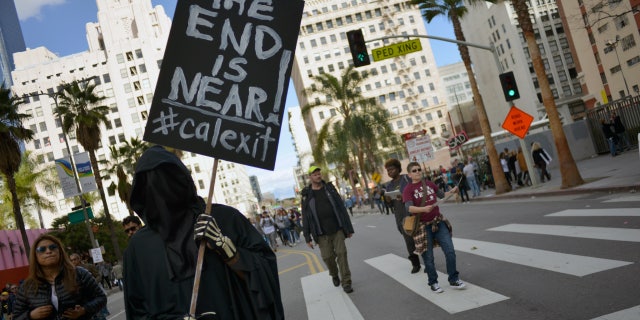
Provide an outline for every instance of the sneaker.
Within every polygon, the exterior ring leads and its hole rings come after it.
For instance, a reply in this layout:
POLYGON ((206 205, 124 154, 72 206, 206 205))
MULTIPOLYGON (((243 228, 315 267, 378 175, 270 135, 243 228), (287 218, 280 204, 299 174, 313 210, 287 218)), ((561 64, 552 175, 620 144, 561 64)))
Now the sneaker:
POLYGON ((335 287, 338 287, 340 284, 340 278, 336 276, 337 277, 332 277, 332 280, 335 287))
POLYGON ((443 289, 437 284, 439 283, 435 283, 431 285, 430 286, 431 290, 436 293, 442 293, 443 291, 443 289))
POLYGON ((455 282, 451 282, 450 285, 452 288, 457 289, 463 289, 467 286, 460 280, 456 280, 455 282))
POLYGON ((346 285, 348 286, 343 287, 344 292, 347 293, 352 293, 354 291, 351 285, 346 285))

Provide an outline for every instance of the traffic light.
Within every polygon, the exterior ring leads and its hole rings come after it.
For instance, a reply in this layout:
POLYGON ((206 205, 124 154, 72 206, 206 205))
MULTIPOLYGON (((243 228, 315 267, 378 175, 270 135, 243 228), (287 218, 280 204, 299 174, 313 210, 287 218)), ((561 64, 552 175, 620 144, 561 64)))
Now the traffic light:
POLYGON ((507 72, 499 75, 500 80, 502 88, 506 101, 510 101, 521 98, 520 96, 515 79, 513 72, 507 72))
POLYGON ((362 30, 358 29, 359 30, 352 30, 347 32, 347 37, 355 68, 356 67, 366 66, 370 64, 370 60, 368 52, 366 46, 364 37, 362 33, 362 30))

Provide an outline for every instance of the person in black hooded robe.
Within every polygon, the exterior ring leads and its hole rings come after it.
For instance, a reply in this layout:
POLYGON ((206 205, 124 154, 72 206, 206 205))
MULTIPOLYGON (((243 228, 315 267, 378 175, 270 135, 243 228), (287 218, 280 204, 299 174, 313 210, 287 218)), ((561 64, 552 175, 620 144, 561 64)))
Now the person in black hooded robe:
POLYGON ((178 157, 158 145, 147 150, 137 162, 130 201, 132 208, 145 223, 144 227, 133 235, 124 254, 124 272, 127 283, 124 287, 126 319, 183 319, 189 311, 197 258, 197 245, 194 239, 194 224, 199 225, 201 231, 199 239, 206 239, 208 248, 205 252, 196 310, 197 315, 215 312, 214 319, 236 319, 240 320, 261 319, 284 319, 275 255, 249 221, 236 208, 214 203, 211 209, 214 220, 203 214, 205 207, 203 199, 197 195, 195 185, 188 170, 178 157), (220 249, 210 240, 212 222, 226 247, 227 251, 220 249))

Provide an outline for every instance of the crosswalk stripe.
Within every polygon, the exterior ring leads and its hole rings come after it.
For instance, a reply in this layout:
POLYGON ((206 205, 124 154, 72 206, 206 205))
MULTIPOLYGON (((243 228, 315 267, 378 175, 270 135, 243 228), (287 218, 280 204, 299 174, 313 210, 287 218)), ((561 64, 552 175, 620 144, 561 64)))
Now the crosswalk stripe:
POLYGON ((605 259, 568 254, 504 244, 456 238, 453 238, 454 246, 456 251, 465 252, 489 258, 561 273, 577 276, 583 276, 598 272, 631 264, 632 262, 605 259))
POLYGON ((573 226, 550 225, 517 224, 510 224, 489 229, 489 231, 498 231, 550 235, 568 237, 572 237, 607 240, 635 242, 640 242, 640 229, 611 228, 595 227, 573 226))
POLYGON ((640 196, 638 195, 632 195, 634 196, 616 197, 616 198, 603 201, 604 203, 608 203, 627 202, 635 202, 640 201, 640 196))
MULTIPOLYGON (((466 289, 462 290, 457 290, 444 285, 441 287, 447 291, 440 294, 433 293, 427 286, 427 281, 426 277, 423 273, 415 274, 410 274, 406 269, 406 259, 393 254, 389 254, 365 260, 365 262, 389 276, 422 297, 430 301, 439 307, 452 314, 484 306, 508 299, 507 297, 471 284, 465 281, 467 285, 466 289)), ((438 271, 438 279, 445 279, 446 284, 447 275, 438 271)))
POLYGON ((623 310, 606 315, 601 316, 593 319, 591 320, 636 320, 640 319, 640 306, 636 306, 631 308, 623 310))
POLYGON ((548 217, 585 217, 608 216, 640 216, 640 209, 636 208, 609 208, 607 209, 569 209, 546 215, 548 217))
POLYGON ((308 315, 308 320, 365 320, 347 294, 343 291, 341 287, 334 287, 327 271, 306 276, 301 279, 302 287, 308 315))

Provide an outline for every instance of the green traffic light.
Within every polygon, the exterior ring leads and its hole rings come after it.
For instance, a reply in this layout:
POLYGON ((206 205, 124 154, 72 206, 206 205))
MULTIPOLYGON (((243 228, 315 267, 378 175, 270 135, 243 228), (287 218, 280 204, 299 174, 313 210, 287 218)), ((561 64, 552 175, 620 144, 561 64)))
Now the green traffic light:
POLYGON ((357 59, 362 62, 363 61, 365 61, 365 54, 361 53, 360 52, 357 56, 357 59))
POLYGON ((512 97, 515 96, 515 90, 511 89, 509 90, 508 91, 508 95, 512 97))

